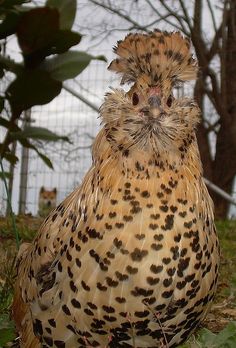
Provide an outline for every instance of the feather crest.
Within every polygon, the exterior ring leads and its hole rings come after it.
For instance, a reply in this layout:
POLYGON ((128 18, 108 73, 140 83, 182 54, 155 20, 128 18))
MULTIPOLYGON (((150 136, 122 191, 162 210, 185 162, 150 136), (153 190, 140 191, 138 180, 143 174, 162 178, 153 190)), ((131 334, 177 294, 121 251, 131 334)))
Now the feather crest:
POLYGON ((128 82, 136 82, 139 77, 143 75, 148 75, 151 79, 151 83, 155 85, 167 79, 171 80, 172 86, 177 83, 195 79, 197 74, 198 67, 197 62, 193 57, 190 48, 190 40, 182 36, 180 32, 162 32, 156 29, 148 34, 128 34, 123 41, 118 41, 117 46, 114 48, 114 52, 119 56, 109 64, 108 69, 121 74, 122 76, 121 84, 128 82))

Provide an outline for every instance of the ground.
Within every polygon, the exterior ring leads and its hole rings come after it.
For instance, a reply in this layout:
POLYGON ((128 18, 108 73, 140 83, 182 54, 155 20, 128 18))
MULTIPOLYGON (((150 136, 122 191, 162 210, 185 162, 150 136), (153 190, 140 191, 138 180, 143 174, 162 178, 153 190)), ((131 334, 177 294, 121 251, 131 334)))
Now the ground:
MULTIPOLYGON (((178 348, 236 348, 236 221, 219 221, 216 223, 220 241, 222 254, 221 259, 220 278, 218 286, 218 292, 211 310, 201 328, 191 337, 187 343, 178 348)), ((0 218, 0 347, 7 347, 7 342, 14 339, 16 336, 14 329, 14 325, 10 318, 14 279, 15 275, 15 258, 17 250, 16 239, 14 233, 14 229, 10 218, 0 218)), ((20 241, 31 241, 43 220, 41 219, 27 215, 16 217, 16 223, 20 236, 20 241)))

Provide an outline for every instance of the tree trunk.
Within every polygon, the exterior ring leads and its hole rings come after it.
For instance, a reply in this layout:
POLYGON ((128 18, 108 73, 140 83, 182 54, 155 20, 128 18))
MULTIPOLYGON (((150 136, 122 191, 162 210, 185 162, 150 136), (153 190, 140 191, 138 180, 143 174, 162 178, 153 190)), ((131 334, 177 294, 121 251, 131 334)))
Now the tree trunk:
POLYGON ((203 121, 204 109, 204 92, 205 76, 200 76, 198 80, 196 82, 194 89, 194 98, 196 101, 201 110, 202 116, 202 120, 198 127, 197 132, 197 137, 200 154, 202 163, 203 164, 204 176, 210 180, 212 180, 212 160, 210 152, 210 147, 208 137, 208 132, 206 128, 205 129, 203 121))
MULTIPOLYGON (((221 64, 221 69, 224 69, 224 73, 222 77, 221 86, 221 94, 223 114, 221 116, 221 126, 217 136, 216 153, 213 172, 213 182, 231 195, 233 188, 234 178, 236 174, 236 77, 236 16, 236 0, 230 0, 230 9, 228 13, 226 32, 225 59, 223 64, 221 64)), ((226 218, 229 207, 229 203, 218 196, 214 195, 214 199, 216 215, 219 218, 226 218)))

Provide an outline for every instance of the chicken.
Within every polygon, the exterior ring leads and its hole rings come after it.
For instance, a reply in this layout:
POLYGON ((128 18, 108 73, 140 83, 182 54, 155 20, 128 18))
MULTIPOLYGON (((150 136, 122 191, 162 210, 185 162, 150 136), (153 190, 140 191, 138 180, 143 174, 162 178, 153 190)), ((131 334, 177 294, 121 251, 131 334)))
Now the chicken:
POLYGON ((216 291, 219 261, 219 245, 214 225, 213 206, 202 177, 202 169, 195 132, 199 119, 200 110, 192 98, 174 98, 173 89, 177 84, 196 78, 198 67, 191 53, 189 40, 177 32, 169 33, 156 30, 148 34, 130 34, 113 49, 118 57, 110 64, 109 69, 121 75, 121 83, 132 84, 130 90, 114 89, 107 94, 100 110, 103 126, 96 138, 93 147, 93 163, 81 185, 54 210, 43 223, 34 241, 30 244, 23 244, 18 255, 18 269, 13 308, 13 314, 21 341, 21 346, 26 348, 53 347, 75 348, 80 347, 173 347, 187 339, 201 321, 205 318, 216 291))

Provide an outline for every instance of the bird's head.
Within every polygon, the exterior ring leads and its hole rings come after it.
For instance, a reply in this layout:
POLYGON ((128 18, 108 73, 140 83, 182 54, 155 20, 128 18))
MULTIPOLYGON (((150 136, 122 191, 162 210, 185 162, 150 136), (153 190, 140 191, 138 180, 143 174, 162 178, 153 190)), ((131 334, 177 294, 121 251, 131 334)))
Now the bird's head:
POLYGON ((182 37, 180 33, 170 33, 155 31, 149 34, 132 34, 127 36, 124 41, 120 41, 115 49, 119 57, 110 64, 109 69, 121 74, 122 78, 121 83, 133 83, 128 93, 122 90, 114 90, 107 95, 101 109, 107 140, 111 143, 112 147, 124 152, 131 149, 152 150, 158 155, 171 152, 180 153, 191 143, 194 137, 194 129, 199 120, 199 108, 191 98, 174 98, 173 89, 177 84, 196 78, 197 64, 190 52, 190 45, 189 40, 182 37))

